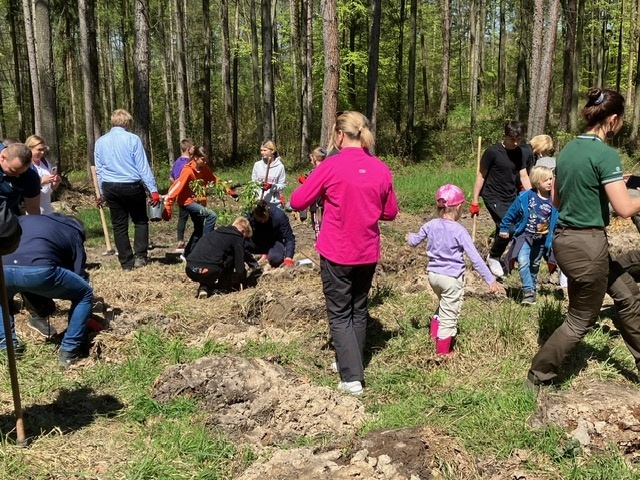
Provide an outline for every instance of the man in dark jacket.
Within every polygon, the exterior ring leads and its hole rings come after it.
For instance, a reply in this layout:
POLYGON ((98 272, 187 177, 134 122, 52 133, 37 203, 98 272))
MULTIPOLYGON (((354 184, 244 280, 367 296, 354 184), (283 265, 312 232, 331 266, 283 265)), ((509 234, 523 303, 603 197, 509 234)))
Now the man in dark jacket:
POLYGON ((244 253, 244 239, 252 236, 252 229, 248 220, 242 216, 235 220, 231 226, 221 227, 204 235, 187 256, 187 265, 185 271, 188 277, 192 280, 199 283, 197 298, 205 298, 211 295, 215 287, 219 291, 228 291, 231 286, 231 281, 234 270, 242 282, 245 276, 244 253))
MULTIPOLYGON (((56 213, 44 215, 31 215, 18 217, 23 232, 17 251, 2 257, 8 298, 22 292, 34 293, 44 297, 71 300, 68 327, 61 343, 59 354, 59 363, 65 368, 77 362, 81 358, 80 349, 87 321, 91 313, 93 291, 88 282, 88 275, 85 269, 86 263, 86 254, 84 248, 85 232, 81 223, 77 219, 56 213)), ((0 322, 0 348, 6 347, 6 333, 3 326, 0 322)), ((11 316, 12 338, 14 345, 19 346, 15 333, 13 316, 11 316)))
POLYGON ((287 215, 274 205, 269 205, 264 200, 260 200, 248 218, 253 230, 253 238, 245 240, 245 259, 250 266, 255 268, 258 264, 252 254, 262 254, 261 261, 268 261, 271 266, 275 268, 281 265, 294 266, 293 258, 295 250, 295 238, 287 215))

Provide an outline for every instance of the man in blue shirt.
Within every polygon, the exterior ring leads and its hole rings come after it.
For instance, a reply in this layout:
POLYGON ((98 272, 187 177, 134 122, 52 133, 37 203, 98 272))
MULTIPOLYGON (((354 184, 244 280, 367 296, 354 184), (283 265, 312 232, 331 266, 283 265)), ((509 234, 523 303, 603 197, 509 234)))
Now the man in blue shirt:
POLYGON ((13 143, 0 150, 0 201, 6 201, 7 205, 14 213, 19 214, 19 203, 24 197, 26 213, 33 215, 40 215, 40 178, 36 170, 31 167, 31 150, 21 143, 13 143))
POLYGON ((111 118, 112 129, 96 141, 94 155, 95 165, 100 191, 110 210, 115 242, 120 263, 124 270, 129 270, 146 265, 149 235, 145 185, 150 194, 152 206, 158 204, 160 199, 153 174, 148 163, 141 139, 136 135, 127 131, 132 123, 132 117, 126 110, 118 109, 113 112, 111 118), (128 232, 129 217, 134 225, 134 242, 132 250, 128 232))
MULTIPOLYGON (((71 301, 68 317, 68 327, 61 343, 59 354, 59 363, 65 368, 77 362, 81 357, 81 346, 84 336, 87 321, 91 313, 92 305, 93 291, 88 282, 88 275, 85 269, 86 263, 86 254, 84 249, 85 231, 80 222, 73 218, 57 213, 44 215, 30 215, 18 217, 22 231, 22 236, 17 251, 2 257, 8 299, 19 293, 32 293, 43 297, 63 299, 71 301)), ((3 323, 0 321, 0 348, 6 348, 6 334, 3 323)), ((14 328, 13 314, 11 320, 12 331, 11 335, 14 345, 18 346, 14 328)))

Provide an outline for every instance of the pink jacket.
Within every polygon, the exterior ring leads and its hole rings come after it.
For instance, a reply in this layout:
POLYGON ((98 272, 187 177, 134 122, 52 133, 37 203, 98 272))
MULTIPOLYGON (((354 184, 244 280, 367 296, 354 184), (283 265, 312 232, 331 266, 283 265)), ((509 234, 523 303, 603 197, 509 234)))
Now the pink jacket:
POLYGON ((332 262, 344 265, 358 265, 376 263, 380 257, 380 234, 378 220, 390 221, 394 219, 398 212, 397 200, 394 191, 391 172, 384 163, 361 148, 344 148, 336 155, 329 157, 313 170, 304 184, 293 192, 290 199, 290 206, 296 210, 302 210, 310 206, 318 197, 322 197, 324 204, 322 223, 315 249, 324 257, 332 262))

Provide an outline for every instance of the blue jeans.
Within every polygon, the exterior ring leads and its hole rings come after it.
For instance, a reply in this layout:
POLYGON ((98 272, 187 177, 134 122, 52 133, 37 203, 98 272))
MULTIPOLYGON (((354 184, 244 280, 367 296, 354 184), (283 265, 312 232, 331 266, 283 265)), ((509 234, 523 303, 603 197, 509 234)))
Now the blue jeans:
POLYGON ((535 292, 536 288, 536 283, 540 265, 543 256, 544 244, 540 242, 534 242, 531 246, 528 241, 525 241, 522 246, 518 254, 518 267, 522 284, 522 288, 525 293, 535 292))
MULTIPOLYGON (((61 350, 68 351, 73 351, 80 347, 84 336, 86 323, 91 313, 93 292, 92 288, 82 277, 70 271, 60 267, 38 266, 4 266, 4 273, 8 298, 10 299, 17 293, 23 292, 36 293, 43 297, 70 300, 71 304, 68 316, 68 327, 61 343, 61 350)), ((0 322, 0 348, 6 348, 6 336, 3 322, 0 322)), ((13 315, 10 319, 13 343, 17 344, 13 315)), ((0 318, 2 313, 0 309, 0 318)))
POLYGON ((214 211, 195 202, 184 207, 188 212, 191 219, 194 225, 194 229, 188 243, 185 248, 184 255, 186 258, 195 245, 203 235, 214 230, 217 219, 217 215, 214 211))

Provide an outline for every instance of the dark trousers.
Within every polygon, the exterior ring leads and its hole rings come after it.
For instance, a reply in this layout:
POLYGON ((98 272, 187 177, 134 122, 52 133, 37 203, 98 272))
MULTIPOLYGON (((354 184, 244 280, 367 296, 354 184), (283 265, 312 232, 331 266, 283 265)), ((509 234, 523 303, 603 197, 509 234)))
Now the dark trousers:
POLYGON ((619 277, 612 282, 609 276, 611 260, 608 250, 608 242, 604 231, 595 229, 581 230, 571 230, 559 228, 554 235, 553 248, 558 266, 568 278, 569 308, 563 324, 557 328, 534 357, 529 373, 529 379, 536 383, 551 381, 557 377, 559 368, 567 356, 575 346, 595 325, 608 286, 613 284, 620 302, 625 295, 623 286, 624 280, 619 277))
POLYGON ((285 254, 285 245, 281 242, 275 242, 271 247, 259 247, 250 239, 245 239, 245 261, 250 267, 254 268, 258 265, 252 254, 267 254, 267 260, 272 267, 275 268, 279 267, 284 262, 285 254))
POLYGON ((500 258, 504 253, 513 235, 514 229, 513 224, 509 228, 509 238, 505 239, 499 236, 501 222, 512 202, 505 202, 501 200, 487 199, 483 198, 486 207, 496 226, 496 229, 494 233, 494 240, 490 252, 490 256, 496 258, 500 258))
POLYGON ((185 272, 188 277, 195 282, 199 283, 200 287, 206 287, 207 289, 218 288, 222 290, 229 290, 231 286, 232 275, 234 267, 224 269, 217 266, 205 267, 195 267, 187 265, 185 272))
POLYGON ((141 182, 129 183, 119 183, 103 182, 102 187, 104 196, 109 207, 115 242, 118 253, 119 262, 124 269, 134 268, 134 256, 146 258, 147 254, 149 231, 147 209, 147 199, 145 191, 141 182), (129 217, 134 225, 134 242, 132 250, 128 231, 129 217))
POLYGON ((372 264, 349 266, 337 264, 321 257, 321 276, 325 298, 330 331, 334 346, 341 380, 347 382, 364 380, 364 372, 363 355, 368 317, 368 295, 377 264, 372 264))
POLYGON ((185 207, 179 206, 179 213, 177 225, 177 241, 180 242, 184 241, 184 236, 187 222, 189 218, 189 211, 185 207))

